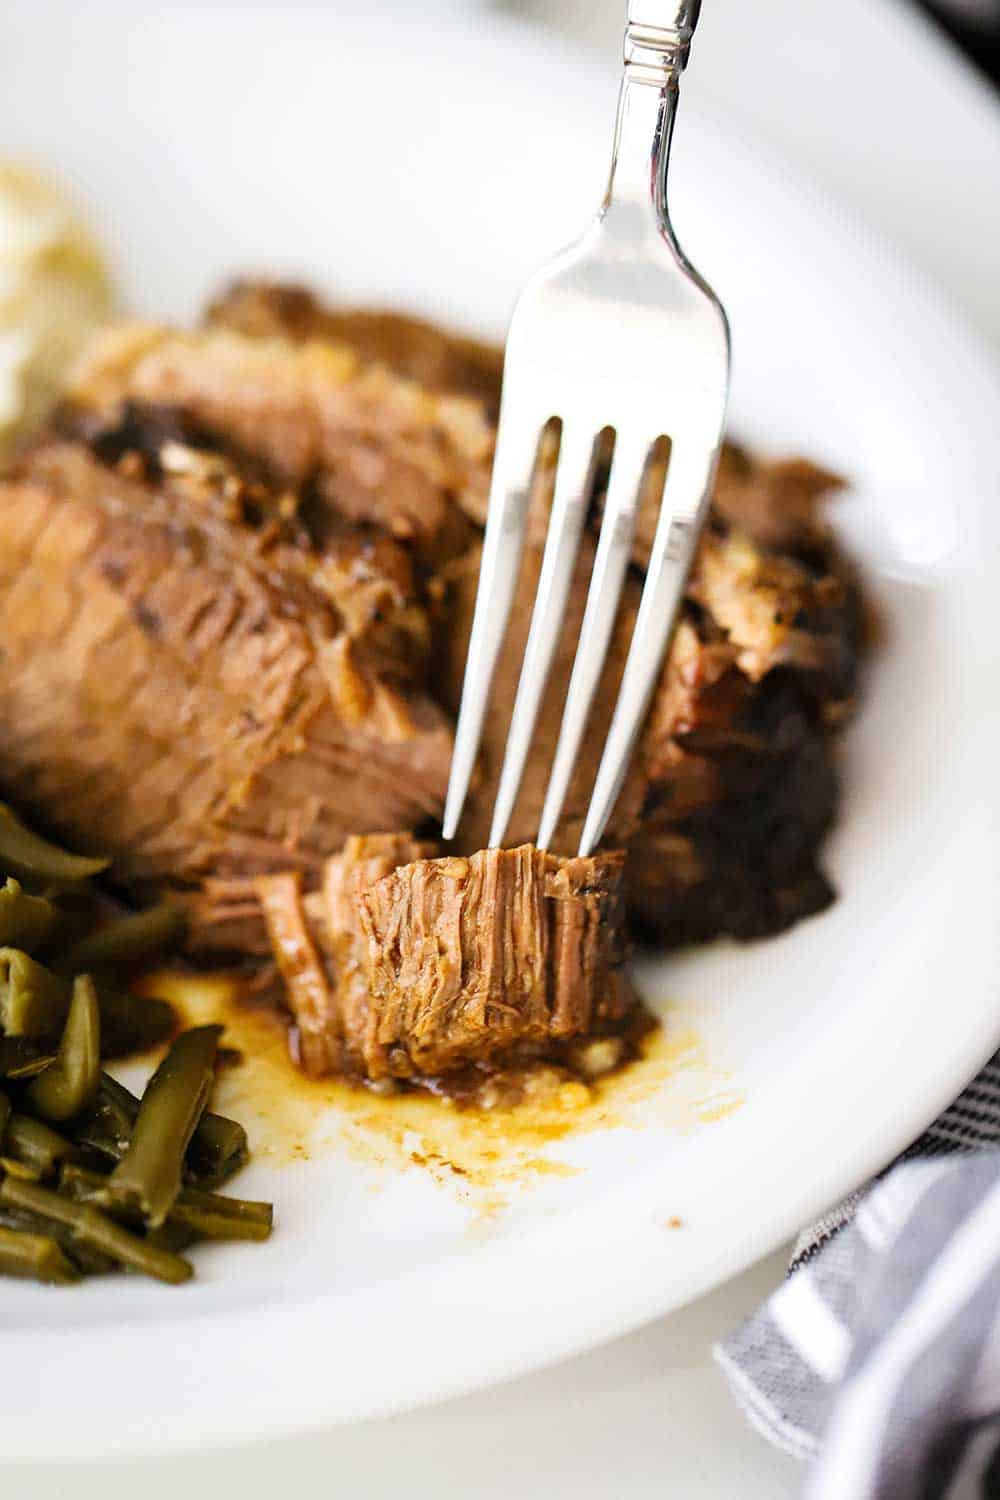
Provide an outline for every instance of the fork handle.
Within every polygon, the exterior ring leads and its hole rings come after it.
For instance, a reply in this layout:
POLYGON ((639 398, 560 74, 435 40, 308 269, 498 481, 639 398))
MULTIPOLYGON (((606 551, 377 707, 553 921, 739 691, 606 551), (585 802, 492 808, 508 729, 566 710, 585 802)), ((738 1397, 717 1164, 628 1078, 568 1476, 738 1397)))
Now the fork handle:
POLYGON ((653 76, 647 81, 664 83, 676 78, 686 65, 691 41, 699 16, 701 0, 628 0, 624 48, 626 71, 648 70, 653 76))
POLYGON ((700 9, 700 0, 627 0, 627 16, 624 40, 624 69, 619 99, 611 169, 602 215, 606 227, 612 234, 620 223, 623 241, 637 240, 644 224, 648 230, 666 239, 678 254, 667 207, 666 187, 672 129, 678 94, 679 77, 685 66, 700 9))

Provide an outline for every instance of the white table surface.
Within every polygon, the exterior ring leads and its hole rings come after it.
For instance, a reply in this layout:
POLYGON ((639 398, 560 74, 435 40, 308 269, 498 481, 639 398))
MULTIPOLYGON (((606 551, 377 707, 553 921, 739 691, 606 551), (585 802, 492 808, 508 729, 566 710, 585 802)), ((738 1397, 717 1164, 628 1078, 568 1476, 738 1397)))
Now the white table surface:
MULTIPOLYGON (((178 1494, 252 1500, 325 1491, 372 1500, 404 1493, 416 1500, 494 1500, 575 1494, 577 1500, 736 1496, 764 1500, 797 1494, 801 1473, 793 1461, 770 1450, 744 1425, 710 1359, 711 1341, 740 1320, 781 1277, 780 1253, 679 1313, 605 1348, 530 1377, 422 1412, 302 1439, 168 1461, 84 1466, 73 1473, 74 1500, 176 1499, 178 1494)), ((930 26, 913 17, 901 0, 707 0, 685 94, 700 110, 781 151, 795 167, 854 206, 861 218, 907 247, 916 266, 942 283, 989 340, 1000 343, 1000 192, 1000 102, 930 26)), ((619 0, 512 0, 508 7, 617 56, 623 7, 619 0)), ((17 1500, 61 1500, 69 1475, 64 1467, 0 1467, 0 1486, 17 1500)))

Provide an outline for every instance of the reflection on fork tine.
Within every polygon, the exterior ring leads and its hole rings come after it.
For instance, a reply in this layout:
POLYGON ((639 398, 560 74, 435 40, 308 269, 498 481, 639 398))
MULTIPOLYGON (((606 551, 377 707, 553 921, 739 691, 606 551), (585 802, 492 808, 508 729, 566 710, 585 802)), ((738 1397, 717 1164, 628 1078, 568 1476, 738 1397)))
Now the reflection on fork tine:
POLYGON ((501 844, 519 791, 540 704, 562 629, 582 533, 593 486, 599 438, 586 427, 567 427, 563 428, 552 507, 534 608, 513 710, 489 839, 490 848, 501 844))
POLYGON ((643 473, 650 445, 650 439, 619 433, 616 441, 601 530, 563 718, 537 838, 538 845, 544 849, 551 843, 563 806, 592 704, 604 667, 630 557, 643 473))
POLYGON ((535 460, 542 423, 530 419, 527 412, 515 412, 501 424, 493 470, 477 597, 471 633, 443 825, 444 838, 454 837, 473 771, 492 680, 515 593, 532 490, 535 460))
POLYGON ((579 847, 580 854, 588 854, 600 839, 620 792, 663 663, 698 535, 700 515, 706 505, 714 468, 714 452, 689 443, 673 445, 660 510, 641 600, 612 722, 609 729, 579 847))

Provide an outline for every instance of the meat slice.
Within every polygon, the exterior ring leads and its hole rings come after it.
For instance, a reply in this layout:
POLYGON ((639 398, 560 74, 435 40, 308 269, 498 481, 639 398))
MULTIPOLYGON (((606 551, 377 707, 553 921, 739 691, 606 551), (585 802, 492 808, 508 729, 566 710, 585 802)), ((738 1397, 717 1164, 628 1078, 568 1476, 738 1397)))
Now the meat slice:
POLYGON ((625 974, 624 908, 621 894, 622 854, 564 860, 530 847, 481 851, 469 858, 429 858, 429 848, 405 834, 351 838, 342 853, 329 859, 320 888, 303 898, 300 878, 293 874, 259 878, 256 887, 298 1030, 301 1062, 308 1072, 354 1071, 372 1079, 433 1077, 470 1065, 545 1053, 561 1043, 614 1025, 626 1016, 634 999, 625 974))
POLYGON ((326 305, 305 287, 272 282, 238 280, 210 305, 205 320, 212 326, 224 326, 251 337, 282 337, 298 342, 321 339, 349 345, 365 359, 377 361, 430 390, 465 394, 481 399, 494 414, 498 402, 502 368, 502 351, 494 346, 448 332, 421 319, 391 311, 326 305))
POLYGON ((117 421, 130 403, 180 408, 209 432, 256 459, 278 485, 309 488, 309 504, 320 521, 369 523, 415 545, 424 559, 438 561, 466 547, 473 531, 463 509, 482 510, 488 486, 495 431, 480 402, 458 395, 436 393, 378 363, 365 360, 349 345, 314 339, 298 345, 285 339, 249 337, 223 327, 182 334, 148 324, 119 327, 96 340, 79 364, 69 387, 61 419, 71 432, 117 421))
POLYGON ((107 849, 129 886, 195 885, 205 876, 222 878, 290 869, 318 871, 324 858, 354 832, 410 824, 440 814, 451 751, 450 720, 421 687, 414 642, 395 652, 356 633, 312 560, 268 532, 226 521, 182 488, 109 470, 81 445, 50 444, 33 453, 17 477, 0 485, 0 778, 18 801, 82 847, 107 849))

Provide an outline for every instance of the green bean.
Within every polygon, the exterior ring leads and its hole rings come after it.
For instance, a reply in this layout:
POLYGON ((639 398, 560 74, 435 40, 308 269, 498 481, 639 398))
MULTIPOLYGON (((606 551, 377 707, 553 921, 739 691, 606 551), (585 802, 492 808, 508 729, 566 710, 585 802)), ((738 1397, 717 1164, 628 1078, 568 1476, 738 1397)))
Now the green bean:
MULTIPOLYGON (((175 1203, 167 1222, 187 1229, 201 1238, 263 1241, 270 1237, 273 1218, 262 1219, 252 1215, 229 1212, 228 1202, 239 1203, 241 1200, 227 1200, 220 1195, 204 1195, 217 1200, 214 1206, 196 1204, 182 1194, 175 1203)), ((270 1210, 271 1205, 260 1205, 270 1210)))
POLYGON ((101 1252, 76 1242, 65 1227, 46 1220, 32 1213, 0 1206, 0 1225, 14 1231, 41 1234, 56 1241, 74 1264, 86 1274, 103 1274, 116 1269, 116 1262, 101 1252))
POLYGON ((174 945, 182 933, 185 923, 184 915, 177 906, 165 901, 141 911, 128 913, 115 918, 75 944, 60 958, 59 967, 69 973, 105 968, 110 965, 128 964, 160 952, 174 945))
MULTIPOLYGON (((0 1027, 7 1037, 24 1037, 37 1042, 54 1041, 61 1036, 69 1009, 72 992, 72 981, 54 973, 18 948, 0 948, 0 1027)), ((117 1055, 146 1049, 167 1037, 176 1027, 176 1017, 168 1002, 152 997, 130 995, 101 984, 97 994, 105 1055, 117 1055)))
POLYGON ((33 1169, 43 1176, 53 1175, 62 1163, 78 1160, 81 1154, 78 1147, 43 1123, 29 1116, 14 1111, 9 1115, 3 1139, 3 1147, 5 1154, 33 1169))
POLYGON ((0 867, 20 878, 59 884, 76 884, 85 880, 107 868, 109 859, 95 858, 70 853, 40 837, 25 826, 7 805, 0 803, 0 867))
POLYGON ((132 1126, 139 1107, 139 1101, 130 1091, 105 1072, 101 1074, 97 1095, 90 1109, 69 1126, 69 1134, 74 1141, 116 1161, 120 1160, 125 1153, 131 1140, 132 1126))
POLYGON ((0 891, 0 946, 10 946, 32 952, 42 944, 56 922, 57 912, 51 901, 43 897, 27 894, 16 879, 8 878, 0 891))
POLYGON ((178 1255, 197 1243, 199 1236, 184 1226, 173 1222, 169 1217, 162 1226, 146 1231, 144 1238, 145 1243, 156 1248, 178 1255))
POLYGON ((269 1231, 273 1226, 273 1206, 270 1202, 240 1199, 206 1191, 186 1185, 182 1190, 178 1201, 186 1207, 194 1209, 200 1208, 208 1212, 219 1213, 245 1222, 265 1226, 269 1231))
MULTIPOLYGON (((269 1237, 273 1223, 272 1204, 232 1198, 183 1187, 165 1219, 165 1226, 179 1229, 197 1238, 254 1240, 261 1241, 269 1237)), ((60 1190, 77 1201, 102 1203, 107 1181, 101 1174, 79 1166, 67 1165, 60 1174, 60 1190)))
POLYGON ((74 1241, 89 1249, 93 1249, 132 1269, 173 1284, 185 1281, 193 1274, 191 1264, 177 1255, 152 1246, 123 1228, 93 1205, 76 1203, 38 1185, 19 1181, 9 1176, 0 1181, 0 1202, 16 1209, 26 1210, 69 1230, 74 1241))
POLYGON ((67 982, 56 975, 18 948, 0 947, 0 1025, 7 1036, 22 1036, 35 1040, 57 1038, 61 1033, 69 1006, 70 988, 67 982))
POLYGON ((214 1084, 214 1062, 222 1026, 201 1026, 181 1033, 157 1069, 143 1094, 128 1150, 109 1178, 107 1202, 137 1204, 152 1227, 162 1225, 180 1189, 185 1154, 214 1084))
POLYGON ((0 1228, 0 1274, 35 1280, 51 1284, 71 1284, 79 1279, 79 1274, 66 1257, 55 1240, 42 1235, 0 1228))
MULTIPOLYGON (((245 1130, 237 1121, 206 1111, 196 1127, 188 1150, 184 1179, 195 1181, 199 1187, 216 1187, 229 1180, 249 1159, 249 1146, 245 1130)), ((131 1140, 132 1126, 139 1110, 139 1099, 109 1074, 103 1072, 95 1105, 80 1121, 74 1122, 69 1132, 74 1140, 118 1161, 124 1155, 131 1140)))
POLYGON ((205 1112, 193 1136, 188 1154, 188 1173, 201 1187, 219 1187, 237 1172, 249 1159, 249 1146, 245 1129, 237 1122, 217 1114, 205 1112))
POLYGON ((42 1180, 42 1174, 39 1169, 9 1156, 0 1156, 0 1174, 4 1173, 27 1180, 37 1182, 42 1180))
POLYGON ((81 973, 74 979, 70 1008, 56 1060, 33 1080, 27 1089, 27 1098, 37 1113, 47 1120, 60 1123, 76 1116, 95 1099, 100 1081, 100 1021, 97 996, 92 977, 81 973))
POLYGON ((45 1069, 54 1060, 55 1054, 50 1050, 43 1051, 27 1039, 22 1037, 0 1037, 0 1077, 14 1082, 28 1080, 45 1069))

